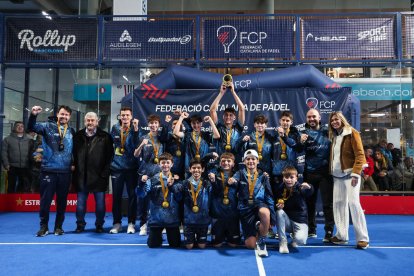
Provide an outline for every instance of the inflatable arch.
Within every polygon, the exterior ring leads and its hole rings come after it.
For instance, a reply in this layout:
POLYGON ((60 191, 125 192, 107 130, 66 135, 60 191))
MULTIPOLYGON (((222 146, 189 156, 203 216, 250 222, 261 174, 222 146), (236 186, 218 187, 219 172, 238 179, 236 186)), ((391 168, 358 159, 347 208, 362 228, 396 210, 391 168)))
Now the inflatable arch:
MULTIPOLYGON (((349 94, 349 88, 347 91, 313 66, 309 65, 303 65, 271 71, 267 71, 258 73, 233 76, 233 80, 236 90, 242 92, 252 91, 254 93, 262 89, 268 90, 271 89, 286 89, 299 92, 308 89, 316 90, 324 92, 331 92, 337 94, 345 90, 349 94)), ((170 89, 170 96, 173 90, 189 90, 196 89, 200 91, 208 89, 218 89, 222 83, 223 74, 199 70, 194 68, 176 65, 172 65, 134 90, 134 91, 123 98, 121 102, 121 106, 135 106, 134 115, 135 117, 138 108, 142 108, 144 103, 140 102, 141 98, 162 100, 167 94, 170 89)), ((360 123, 360 101, 350 93, 346 106, 342 106, 347 110, 342 110, 350 122, 355 128, 359 129, 360 123)), ((327 117, 325 113, 323 117, 327 117)))
MULTIPOLYGON (((294 88, 303 87, 326 88, 339 88, 340 86, 331 79, 326 76, 313 66, 308 65, 293 67, 272 71, 241 75, 237 76, 233 76, 233 81, 237 89, 246 89, 251 90, 259 88, 294 88)), ((143 85, 156 90, 173 89, 216 89, 221 85, 223 75, 218 73, 203 71, 193 68, 182 66, 172 65, 153 78, 149 80, 143 85)))

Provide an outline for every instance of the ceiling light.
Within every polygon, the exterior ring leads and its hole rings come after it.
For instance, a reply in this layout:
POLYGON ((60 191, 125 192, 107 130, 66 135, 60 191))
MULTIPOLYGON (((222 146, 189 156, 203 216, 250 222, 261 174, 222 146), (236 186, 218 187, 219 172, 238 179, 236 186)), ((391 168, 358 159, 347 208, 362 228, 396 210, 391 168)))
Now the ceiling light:
POLYGON ((368 114, 368 117, 376 118, 379 117, 383 117, 387 114, 383 113, 370 113, 372 114, 368 114))

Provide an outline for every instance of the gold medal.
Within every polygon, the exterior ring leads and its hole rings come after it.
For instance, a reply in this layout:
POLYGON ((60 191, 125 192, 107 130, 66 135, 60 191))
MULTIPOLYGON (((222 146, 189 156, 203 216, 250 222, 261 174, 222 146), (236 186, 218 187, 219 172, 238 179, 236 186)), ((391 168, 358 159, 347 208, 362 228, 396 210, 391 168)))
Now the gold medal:
POLYGON ((163 201, 162 204, 163 209, 164 208, 168 208, 169 206, 169 202, 167 201, 163 201))
POLYGON ((176 151, 176 156, 179 157, 181 156, 181 151, 179 150, 176 151))
POLYGON ((263 158, 263 157, 260 153, 258 156, 260 162, 263 158))
POLYGON ((122 155, 125 151, 125 149, 124 148, 120 148, 120 152, 122 155))
POLYGON ((199 207, 196 205, 195 204, 192 208, 192 210, 194 213, 198 213, 199 211, 199 207))
POLYGON ((228 151, 232 150, 231 149, 231 145, 227 144, 225 146, 225 150, 228 151))
POLYGON ((284 204, 284 200, 282 199, 278 199, 277 203, 280 204, 284 204))
POLYGON ((157 157, 155 158, 154 159, 154 163, 157 164, 158 164, 159 160, 157 157))
POLYGON ((224 199, 223 197, 223 203, 224 205, 228 205, 230 201, 229 200, 226 196, 224 199))
POLYGON ((253 205, 254 201, 253 199, 249 198, 248 203, 249 205, 253 205))
POLYGON ((200 159, 201 156, 198 154, 196 154, 195 157, 195 159, 200 159))
POLYGON ((287 154, 285 153, 281 153, 280 158, 282 160, 286 160, 287 158, 287 154))

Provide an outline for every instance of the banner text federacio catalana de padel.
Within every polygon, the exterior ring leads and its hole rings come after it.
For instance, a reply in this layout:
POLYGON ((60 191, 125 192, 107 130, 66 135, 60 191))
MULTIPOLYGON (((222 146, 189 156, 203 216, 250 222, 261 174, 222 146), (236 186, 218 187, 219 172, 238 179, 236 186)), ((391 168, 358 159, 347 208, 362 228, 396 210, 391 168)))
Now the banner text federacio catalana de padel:
POLYGON ((97 60, 96 50, 97 48, 97 19, 63 18, 55 18, 50 20, 45 18, 33 18, 25 20, 21 18, 6 18, 6 35, 5 58, 7 62, 56 61, 77 61, 84 62, 88 61, 92 62, 97 60))

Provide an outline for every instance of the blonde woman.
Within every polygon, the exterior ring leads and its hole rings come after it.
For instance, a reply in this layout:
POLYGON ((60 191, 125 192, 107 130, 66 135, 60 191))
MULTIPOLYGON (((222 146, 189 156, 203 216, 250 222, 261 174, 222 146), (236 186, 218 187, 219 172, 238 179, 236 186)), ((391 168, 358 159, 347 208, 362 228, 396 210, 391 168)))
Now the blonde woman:
POLYGON ((330 172, 333 176, 334 182, 333 200, 334 218, 337 230, 335 236, 331 238, 331 242, 339 245, 348 243, 349 211, 351 212, 358 249, 367 249, 369 246, 369 239, 365 216, 360 203, 359 196, 361 181, 361 173, 363 165, 366 164, 363 146, 359 132, 352 127, 341 112, 332 112, 329 117, 329 137, 331 141, 330 160, 330 172))

